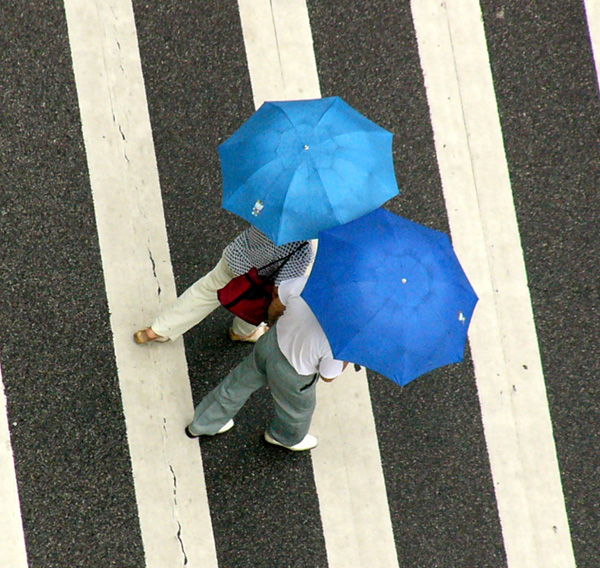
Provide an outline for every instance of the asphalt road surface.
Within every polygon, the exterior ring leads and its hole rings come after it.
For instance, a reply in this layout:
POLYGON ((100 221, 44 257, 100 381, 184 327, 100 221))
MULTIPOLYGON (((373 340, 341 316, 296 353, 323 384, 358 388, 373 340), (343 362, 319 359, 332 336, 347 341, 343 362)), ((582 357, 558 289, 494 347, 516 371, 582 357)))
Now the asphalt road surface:
POLYGON ((599 91, 591 37, 599 30, 594 2, 493 0, 403 1, 314 0, 165 2, 22 0, 0 6, 0 365, 6 405, 0 430, 0 566, 8 568, 218 566, 222 568, 345 567, 469 568, 600 567, 600 301, 599 91), (252 347, 229 342, 227 312, 219 309, 172 346, 134 347, 130 334, 151 322, 165 295, 173 298, 216 264, 224 248, 247 224, 221 208, 221 173, 216 148, 269 96, 282 99, 337 95, 394 134, 394 157, 400 195, 384 206, 395 213, 450 234, 481 299, 481 312, 463 363, 438 369, 402 387, 375 373, 337 379, 334 398, 344 398, 344 380, 358 381, 367 397, 356 412, 372 426, 372 438, 343 432, 344 415, 319 418, 319 448, 299 455, 266 446, 261 437, 270 412, 269 393, 257 392, 236 418, 236 428, 221 437, 193 442, 182 436, 193 407, 252 347), (367 445, 378 465, 361 474, 366 500, 387 505, 372 512, 356 495, 336 495, 357 466, 337 456, 336 448, 367 445), (333 522, 330 512, 338 502, 352 512, 333 522), (369 532, 373 513, 383 527, 380 540, 369 532), (480 205, 469 209, 462 188, 480 205), (174 399, 174 415, 159 413, 174 399), (495 393, 498 379, 510 387, 495 393))

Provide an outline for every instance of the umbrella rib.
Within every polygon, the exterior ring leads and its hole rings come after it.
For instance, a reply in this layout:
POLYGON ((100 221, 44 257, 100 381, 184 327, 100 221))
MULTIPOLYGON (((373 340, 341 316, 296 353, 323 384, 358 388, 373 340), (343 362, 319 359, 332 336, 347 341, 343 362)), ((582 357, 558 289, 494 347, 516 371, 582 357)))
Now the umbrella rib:
MULTIPOLYGON (((294 122, 288 113, 278 102, 273 101, 275 102, 271 102, 271 105, 276 109, 279 114, 283 115, 288 122, 295 130, 296 126, 294 122)), ((281 101, 279 102, 283 102, 285 101, 281 101)))
MULTIPOLYGON (((228 197, 228 201, 234 198, 236 194, 240 191, 244 190, 244 189, 252 186, 252 180, 258 176, 263 170, 269 166, 279 158, 277 158, 270 160, 264 164, 245 179, 244 183, 235 188, 228 197)), ((270 185, 266 187, 271 187, 270 185)))
POLYGON ((333 206, 326 186, 322 178, 321 173, 317 168, 313 168, 318 177, 324 194, 327 198, 327 202, 334 217, 339 224, 343 223, 344 221, 338 214, 338 213, 333 206))
POLYGON ((327 108, 325 108, 320 117, 316 120, 312 129, 312 132, 316 131, 315 130, 323 119, 332 109, 335 105, 337 98, 338 97, 331 97, 331 102, 327 108))
POLYGON ((356 120, 350 124, 350 128, 342 133, 335 136, 334 138, 348 134, 352 134, 358 132, 365 132, 365 124, 368 124, 374 131, 382 131, 388 134, 392 134, 390 132, 357 111, 352 107, 346 103, 339 97, 332 97, 332 102, 323 113, 316 122, 313 130, 318 127, 321 122, 328 113, 333 111, 337 104, 341 104, 348 109, 350 109, 351 113, 356 113, 356 115, 360 120, 358 124, 356 120))
MULTIPOLYGON (((328 195, 327 190, 320 173, 317 168, 313 168, 311 171, 318 177, 322 191, 324 197, 327 198, 326 201, 333 216, 339 224, 345 222, 338 215, 336 211, 332 206, 328 195)), ((282 211, 285 211, 289 200, 294 199, 290 191, 287 191, 282 205, 282 211)), ((289 185, 291 186, 293 181, 298 174, 298 170, 296 170, 293 175, 289 185)))
MULTIPOLYGON (((350 340, 346 342, 346 345, 354 340, 364 329, 368 328, 372 321, 376 318, 378 314, 381 310, 386 308, 386 306, 390 303, 390 299, 389 295, 388 295, 380 309, 374 311, 360 330, 352 334, 350 340)), ((360 361, 351 361, 354 363, 362 364, 366 366, 366 364, 360 361)))

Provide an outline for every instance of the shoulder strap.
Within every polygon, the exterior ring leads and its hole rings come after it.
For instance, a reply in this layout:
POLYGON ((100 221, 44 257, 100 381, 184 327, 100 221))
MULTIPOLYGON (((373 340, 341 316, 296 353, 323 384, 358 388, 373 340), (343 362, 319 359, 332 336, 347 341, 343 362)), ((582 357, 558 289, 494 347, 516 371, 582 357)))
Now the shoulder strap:
POLYGON ((299 245, 291 252, 284 257, 275 260, 257 269, 259 273, 265 269, 277 263, 281 262, 281 264, 268 278, 275 278, 291 257, 304 247, 310 243, 307 241, 299 245))

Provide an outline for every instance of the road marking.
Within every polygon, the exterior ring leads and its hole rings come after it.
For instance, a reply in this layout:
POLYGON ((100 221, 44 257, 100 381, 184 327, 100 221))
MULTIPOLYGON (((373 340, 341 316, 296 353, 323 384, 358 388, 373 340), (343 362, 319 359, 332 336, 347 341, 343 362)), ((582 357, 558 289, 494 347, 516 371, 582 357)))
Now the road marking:
POLYGON ((251 81, 255 107, 259 108, 265 100, 293 100, 317 98, 321 97, 309 19, 305 0, 238 0, 239 8, 251 81))
MULTIPOLYGON (((0 421, 0 502, 2 506, 2 513, 0 517, 0 567, 11 568, 27 568, 28 565, 17 484, 14 459, 10 437, 7 403, 2 375, 2 371, 0 366, 0 413, 3 417, 0 421)), ((15 423, 13 427, 19 427, 15 423)))
MULTIPOLYGON (((313 420, 312 431, 319 436, 319 448, 311 453, 330 568, 354 566, 398 566, 398 562, 366 374, 364 370, 359 373, 348 371, 331 385, 320 384, 317 410, 313 420)), ((265 100, 291 100, 321 97, 307 8, 304 0, 238 0, 255 106, 259 107, 265 100)))
POLYGON ((584 0, 584 3, 592 47, 595 63, 597 80, 600 76, 600 0, 584 0))
POLYGON ((162 304, 174 301, 176 297, 155 157, 131 0, 65 0, 66 14, 100 244, 117 366, 122 397, 142 536, 147 566, 154 568, 181 566, 218 566, 198 443, 185 438, 184 427, 193 414, 193 404, 182 340, 170 345, 138 347, 132 341, 132 331, 149 323, 162 304))
POLYGON ((440 171, 454 245, 465 269, 480 298, 471 326, 469 336, 493 478, 509 567, 539 568, 575 566, 532 309, 490 68, 480 7, 477 0, 412 0, 412 8, 431 116, 440 171))

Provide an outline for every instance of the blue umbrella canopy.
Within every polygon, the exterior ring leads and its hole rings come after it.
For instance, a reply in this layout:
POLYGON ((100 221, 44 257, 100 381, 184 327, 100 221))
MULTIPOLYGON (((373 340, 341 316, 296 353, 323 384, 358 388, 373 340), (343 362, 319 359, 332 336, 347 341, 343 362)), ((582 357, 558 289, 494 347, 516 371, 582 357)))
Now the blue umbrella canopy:
POLYGON ((319 231, 345 223, 372 211, 399 193, 392 158, 392 134, 365 117, 338 97, 311 100, 266 102, 228 139, 219 146, 223 180, 223 207, 250 222, 279 245, 304 239, 317 238, 319 231))
POLYGON ((460 264, 447 235, 400 217, 383 209, 379 209, 355 221, 321 232, 316 260, 302 295, 323 327, 335 358, 364 365, 404 385, 417 377, 434 369, 463 359, 468 328, 478 299, 460 264))

